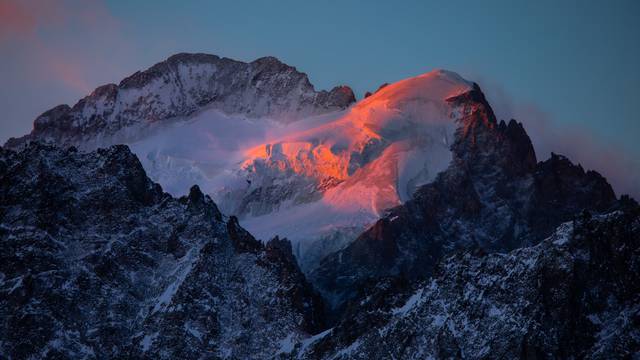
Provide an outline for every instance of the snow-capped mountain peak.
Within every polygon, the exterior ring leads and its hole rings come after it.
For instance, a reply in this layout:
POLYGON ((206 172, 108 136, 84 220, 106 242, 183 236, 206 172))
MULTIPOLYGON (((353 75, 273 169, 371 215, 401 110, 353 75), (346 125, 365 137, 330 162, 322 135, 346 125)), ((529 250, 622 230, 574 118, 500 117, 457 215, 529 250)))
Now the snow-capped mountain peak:
POLYGON ((367 226, 377 220, 384 211, 409 199, 417 187, 431 180, 451 162, 451 147, 460 114, 448 99, 472 90, 475 85, 452 71, 436 70, 390 84, 352 106, 353 92, 347 87, 337 87, 330 91, 315 91, 305 74, 273 57, 263 57, 249 63, 203 54, 178 54, 143 71, 133 74, 119 83, 101 86, 72 107, 63 105, 47 111, 35 121, 33 132, 23 138, 10 140, 6 145, 16 148, 32 139, 88 149, 117 142, 129 144, 151 177, 174 195, 184 195, 194 183, 213 196, 225 213, 238 215, 252 232, 264 240, 277 235, 290 237, 300 257, 310 247, 319 247, 312 257, 318 258, 350 241, 367 226), (328 237, 334 245, 326 247, 328 237))
POLYGON ((345 86, 339 86, 329 91, 316 91, 309 81, 307 75, 273 57, 264 57, 248 63, 206 54, 192 54, 182 53, 174 55, 144 71, 139 71, 121 81, 119 85, 110 84, 99 87, 72 107, 64 105, 58 106, 44 113, 35 120, 32 133, 19 139, 10 139, 7 143, 8 147, 16 148, 29 141, 36 140, 83 147, 88 149, 120 142, 129 142, 144 137, 149 127, 191 115, 205 108, 216 109, 228 114, 234 114, 254 118, 268 118, 285 123, 295 121, 307 116, 343 109, 356 100, 351 89, 345 86))
MULTIPOLYGON (((471 90, 473 85, 455 73, 443 70, 436 70, 386 86, 375 93, 359 102, 343 115, 322 124, 296 132, 288 133, 281 138, 255 147, 247 152, 247 158, 242 166, 254 173, 259 173, 263 167, 279 169, 280 173, 288 171, 302 176, 315 178, 319 182, 330 182, 334 184, 359 176, 366 172, 370 178, 377 162, 391 156, 403 163, 398 165, 398 173, 387 180, 392 182, 381 186, 393 185, 399 198, 405 199, 411 195, 407 185, 416 176, 405 172, 421 171, 420 164, 416 164, 398 153, 407 153, 416 148, 431 147, 435 152, 440 148, 448 150, 456 125, 452 106, 445 99, 471 90)), ((375 206, 376 211, 382 210, 386 205, 375 206)), ((448 164, 446 160, 435 171, 448 164)))
MULTIPOLYGON (((307 243, 301 245, 299 254, 304 258, 308 248, 311 239, 340 237, 339 233, 360 229, 377 220, 384 211, 409 199, 417 187, 434 179, 437 174, 447 168, 452 159, 451 146, 461 117, 458 105, 447 100, 473 90, 475 85, 457 74, 446 70, 436 70, 385 86, 332 119, 285 134, 248 150, 241 169, 249 183, 230 201, 234 207, 223 201, 224 207, 229 211, 249 216, 246 222, 251 231, 265 238, 277 232, 295 240, 304 238, 307 243)), ((347 239, 335 243, 331 249, 342 246, 347 239)), ((329 251, 322 246, 321 254, 329 251)))

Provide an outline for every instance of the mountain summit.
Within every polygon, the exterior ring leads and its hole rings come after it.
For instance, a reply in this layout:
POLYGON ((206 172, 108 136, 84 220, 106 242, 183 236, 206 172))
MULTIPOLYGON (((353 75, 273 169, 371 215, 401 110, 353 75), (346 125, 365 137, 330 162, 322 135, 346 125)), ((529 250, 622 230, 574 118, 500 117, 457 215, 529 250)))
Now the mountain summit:
POLYGON ((36 119, 32 133, 19 139, 11 138, 5 146, 15 148, 26 142, 33 140, 85 147, 103 146, 140 137, 140 132, 155 123, 190 115, 204 108, 214 108, 230 114, 237 114, 253 118, 262 117, 272 118, 282 122, 288 122, 312 115, 345 108, 356 100, 352 91, 348 86, 339 86, 329 91, 316 91, 309 81, 307 75, 273 57, 264 57, 248 63, 206 54, 194 54, 183 53, 174 55, 144 71, 139 71, 121 81, 119 85, 109 84, 99 87, 72 107, 60 105, 45 112, 36 119))
POLYGON ((311 268, 322 256, 347 244, 353 239, 352 234, 360 231, 377 220, 386 210, 408 201, 418 187, 431 181, 448 166, 452 159, 451 148, 456 130, 460 125, 460 111, 446 99, 471 91, 474 85, 453 72, 437 70, 383 87, 336 117, 306 126, 248 150, 240 173, 250 181, 248 185, 243 183, 220 200, 223 208, 246 217, 245 224, 258 236, 269 237, 278 232, 299 243, 299 254, 304 268, 311 268))

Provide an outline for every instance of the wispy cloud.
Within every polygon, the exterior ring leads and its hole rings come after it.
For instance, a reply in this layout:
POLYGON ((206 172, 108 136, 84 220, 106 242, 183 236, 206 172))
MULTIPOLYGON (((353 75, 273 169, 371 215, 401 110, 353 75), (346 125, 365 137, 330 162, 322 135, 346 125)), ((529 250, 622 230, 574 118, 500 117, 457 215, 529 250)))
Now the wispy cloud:
POLYGON ((46 1, 24 0, 0 0, 0 53, 2 57, 0 75, 5 85, 0 91, 0 106, 3 110, 3 115, 0 119, 0 144, 11 136, 18 136, 28 132, 34 117, 51 107, 63 103, 72 104, 101 84, 117 81, 139 67, 136 58, 139 54, 124 30, 124 26, 101 0, 66 0, 46 1))
MULTIPOLYGON (((38 27, 38 23, 44 20, 49 21, 50 17, 42 17, 43 9, 48 7, 51 3, 44 3, 39 6, 35 2, 29 1, 20 1, 2 0, 0 3, 0 44, 5 45, 5 43, 16 39, 25 40, 35 36, 38 27)), ((55 11, 50 13, 55 16, 55 11)))
POLYGON ((633 158, 630 151, 619 145, 608 142, 588 128, 573 124, 569 125, 563 123, 535 105, 516 101, 499 85, 482 78, 479 82, 498 118, 507 120, 512 118, 522 122, 534 145, 539 161, 547 159, 552 152, 567 156, 575 163, 579 163, 586 169, 596 170, 609 180, 617 194, 629 194, 640 200, 640 159, 633 158))
POLYGON ((85 1, 38 1, 0 0, 0 51, 20 62, 24 71, 25 80, 60 82, 79 92, 85 93, 91 90, 89 75, 98 65, 103 64, 110 68, 107 49, 115 44, 122 46, 125 42, 119 31, 119 24, 102 2, 93 0, 85 1), (104 47, 105 51, 96 53, 97 45, 104 47))

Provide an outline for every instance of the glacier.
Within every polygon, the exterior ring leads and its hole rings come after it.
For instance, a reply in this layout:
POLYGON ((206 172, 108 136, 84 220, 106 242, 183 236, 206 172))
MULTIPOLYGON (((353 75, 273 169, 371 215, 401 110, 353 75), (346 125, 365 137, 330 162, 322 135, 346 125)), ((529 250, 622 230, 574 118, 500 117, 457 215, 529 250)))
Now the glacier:
POLYGON ((456 130, 458 114, 456 108, 447 103, 446 98, 471 90, 472 84, 453 72, 437 70, 386 86, 347 109, 304 118, 291 122, 226 114, 215 108, 205 109, 154 130, 151 135, 129 144, 133 152, 137 154, 150 177, 176 196, 185 194, 193 183, 197 184, 216 201, 225 213, 238 215, 246 228, 257 237, 266 240, 278 235, 290 239, 303 268, 310 269, 326 254, 340 249, 381 216, 385 210, 409 200, 416 188, 434 179, 436 175, 447 167, 452 159, 450 147, 456 130))

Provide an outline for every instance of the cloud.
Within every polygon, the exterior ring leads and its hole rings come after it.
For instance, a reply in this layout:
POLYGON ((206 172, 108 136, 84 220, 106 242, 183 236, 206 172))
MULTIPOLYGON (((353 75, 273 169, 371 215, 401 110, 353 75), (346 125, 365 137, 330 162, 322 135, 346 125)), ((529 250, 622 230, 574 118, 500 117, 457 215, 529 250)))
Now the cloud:
POLYGON ((19 136, 28 132, 36 116, 49 108, 62 103, 72 104, 98 86, 122 78, 138 68, 135 64, 139 55, 126 33, 123 25, 101 0, 67 0, 45 1, 23 0, 0 0, 0 73, 4 86, 0 88, 0 106, 3 110, 3 115, 0 119, 0 144, 12 136, 19 136))
POLYGON ((35 10, 38 8, 33 6, 34 4, 28 1, 23 2, 3 0, 0 1, 0 45, 16 37, 27 37, 31 36, 35 33, 37 26, 37 16, 35 10))
POLYGON ((100 64, 108 65, 108 52, 102 51, 102 56, 96 56, 97 45, 104 47, 125 43, 124 38, 119 32, 119 24, 102 2, 93 0, 85 1, 62 1, 0 0, 0 50, 23 66, 26 80, 60 82, 78 92, 85 93, 91 90, 88 79, 93 68, 100 64))
POLYGON ((515 119, 523 123, 527 132, 533 143, 539 161, 549 158, 551 152, 567 156, 572 162, 581 164, 585 169, 595 170, 606 177, 618 195, 629 194, 640 200, 640 160, 631 155, 630 151, 620 146, 606 141, 585 127, 564 124, 535 105, 515 101, 500 85, 484 79, 480 84, 498 119, 515 119))

